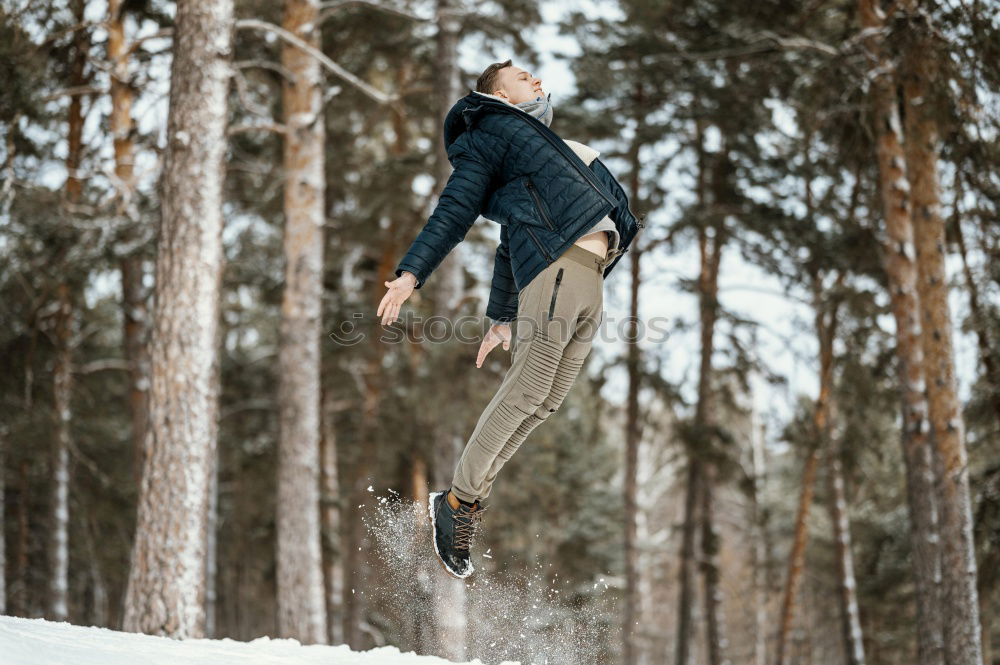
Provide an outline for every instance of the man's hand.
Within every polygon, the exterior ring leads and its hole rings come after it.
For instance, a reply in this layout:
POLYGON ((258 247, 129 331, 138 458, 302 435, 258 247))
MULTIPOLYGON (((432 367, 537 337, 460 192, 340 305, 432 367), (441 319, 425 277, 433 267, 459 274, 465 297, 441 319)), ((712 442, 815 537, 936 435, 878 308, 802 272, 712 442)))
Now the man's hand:
POLYGON ((396 320, 399 314, 402 305, 412 293, 417 282, 416 276, 409 272, 404 271, 400 277, 394 280, 383 282, 389 289, 379 304, 376 315, 382 317, 381 321, 382 325, 386 325, 396 320))
POLYGON ((479 351, 476 361, 477 368, 481 367, 483 361, 490 351, 501 342, 503 342, 503 349, 508 350, 510 346, 511 334, 511 325, 504 323, 498 323, 491 326, 487 332, 481 345, 479 351))

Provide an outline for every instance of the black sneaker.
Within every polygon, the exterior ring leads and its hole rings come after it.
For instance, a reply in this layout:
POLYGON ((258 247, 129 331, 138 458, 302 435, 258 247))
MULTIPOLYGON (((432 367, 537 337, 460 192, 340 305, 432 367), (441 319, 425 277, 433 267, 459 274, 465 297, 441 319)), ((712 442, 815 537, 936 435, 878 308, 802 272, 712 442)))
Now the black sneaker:
POLYGON ((448 490, 438 492, 434 492, 429 495, 428 507, 432 528, 433 541, 436 554, 448 573, 460 579, 470 576, 474 571, 470 556, 470 546, 481 518, 487 508, 480 506, 478 501, 471 505, 461 502, 457 510, 452 509, 447 499, 448 490))

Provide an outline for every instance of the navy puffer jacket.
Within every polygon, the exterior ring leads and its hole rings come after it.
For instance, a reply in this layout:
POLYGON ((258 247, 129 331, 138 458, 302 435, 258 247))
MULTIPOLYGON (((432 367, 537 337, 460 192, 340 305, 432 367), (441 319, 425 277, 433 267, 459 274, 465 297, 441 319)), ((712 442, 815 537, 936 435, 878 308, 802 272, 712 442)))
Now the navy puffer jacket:
POLYGON ((630 209, 625 191, 602 162, 595 158, 588 167, 553 130, 532 116, 508 104, 471 91, 452 106, 444 122, 444 140, 453 171, 440 196, 435 209, 394 272, 398 278, 404 270, 415 274, 419 289, 448 253, 460 242, 480 215, 501 225, 500 244, 496 252, 493 277, 486 315, 497 321, 513 321, 517 316, 518 292, 604 216, 610 216, 620 233, 621 251, 605 269, 606 278, 625 252, 641 225, 630 209))

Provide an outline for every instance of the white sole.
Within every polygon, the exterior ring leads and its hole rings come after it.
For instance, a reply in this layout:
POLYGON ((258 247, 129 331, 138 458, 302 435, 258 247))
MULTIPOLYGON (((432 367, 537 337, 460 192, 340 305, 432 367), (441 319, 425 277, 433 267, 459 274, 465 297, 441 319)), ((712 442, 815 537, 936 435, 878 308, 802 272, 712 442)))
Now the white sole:
POLYGON ((444 562, 437 547, 436 540, 436 528, 434 504, 435 497, 446 493, 443 491, 429 493, 428 510, 431 526, 431 535, 432 543, 437 559, 445 571, 451 576, 457 579, 467 579, 475 570, 470 560, 469 571, 464 575, 459 575, 453 572, 444 562))

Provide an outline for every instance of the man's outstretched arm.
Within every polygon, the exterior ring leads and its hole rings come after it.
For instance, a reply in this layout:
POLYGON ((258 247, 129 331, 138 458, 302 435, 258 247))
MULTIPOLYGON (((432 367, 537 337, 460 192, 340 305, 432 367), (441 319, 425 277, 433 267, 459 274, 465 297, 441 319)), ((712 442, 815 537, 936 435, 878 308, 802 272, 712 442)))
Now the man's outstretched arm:
POLYGON ((448 254, 465 236, 478 217, 489 192, 493 174, 492 166, 481 160, 471 142, 470 134, 466 133, 459 137, 448 149, 448 155, 454 169, 440 196, 434 211, 395 270, 396 277, 401 277, 405 271, 413 274, 416 278, 415 288, 419 289, 448 254))

